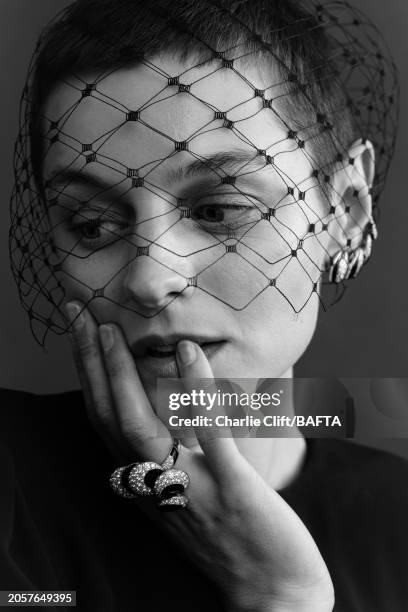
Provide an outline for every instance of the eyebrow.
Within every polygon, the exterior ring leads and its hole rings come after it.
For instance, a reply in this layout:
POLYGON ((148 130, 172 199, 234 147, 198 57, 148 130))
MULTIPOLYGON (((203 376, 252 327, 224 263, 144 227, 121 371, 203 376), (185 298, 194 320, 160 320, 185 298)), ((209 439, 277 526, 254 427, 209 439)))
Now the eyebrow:
MULTIPOLYGON (((256 151, 230 150, 232 151, 221 152, 205 157, 197 157, 191 162, 174 169, 170 169, 167 173, 167 178, 170 184, 175 183, 185 178, 191 178, 197 176, 202 176, 221 169, 223 176, 229 176, 241 169, 245 169, 245 172, 264 167, 265 163, 265 158, 256 151)), ((108 191, 114 189, 128 178, 124 173, 116 183, 112 183, 102 177, 81 172, 84 168, 80 170, 60 167, 56 169, 52 178, 48 179, 47 186, 55 189, 60 188, 63 190, 72 183, 78 186, 91 186, 108 191)))
POLYGON ((170 183, 184 177, 189 178, 195 176, 204 174, 210 171, 222 170, 226 173, 233 173, 244 167, 248 170, 254 166, 261 167, 265 164, 264 158, 255 150, 249 151, 235 150, 217 153, 208 157, 198 157, 192 162, 184 166, 180 166, 177 170, 169 170, 170 183))

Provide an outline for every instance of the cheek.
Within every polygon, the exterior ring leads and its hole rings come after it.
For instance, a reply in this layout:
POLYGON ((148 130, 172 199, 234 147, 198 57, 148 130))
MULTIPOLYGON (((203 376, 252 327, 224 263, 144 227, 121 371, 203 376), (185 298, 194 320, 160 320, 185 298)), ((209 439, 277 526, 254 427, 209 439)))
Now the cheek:
POLYGON ((123 275, 121 271, 126 261, 122 248, 102 249, 96 253, 86 256, 67 254, 60 250, 59 254, 61 262, 58 277, 66 293, 65 301, 78 300, 88 305, 92 313, 100 320, 107 321, 123 300, 123 275))
POLYGON ((93 266, 82 266, 80 270, 76 265, 66 265, 63 273, 60 273, 61 282, 66 293, 65 302, 77 300, 86 305, 98 324, 113 322, 118 322, 120 318, 120 287, 117 286, 117 282, 113 281, 108 289, 103 290, 92 287, 103 287, 103 281, 104 275, 102 271, 98 270, 94 271, 93 266))
POLYGON ((319 309, 319 303, 316 295, 312 297, 301 313, 296 314, 283 296, 275 292, 267 296, 263 295, 255 302, 253 307, 248 309, 237 316, 237 324, 242 331, 239 348, 242 371, 238 376, 255 377, 280 377, 297 362, 309 344, 316 328, 319 309))

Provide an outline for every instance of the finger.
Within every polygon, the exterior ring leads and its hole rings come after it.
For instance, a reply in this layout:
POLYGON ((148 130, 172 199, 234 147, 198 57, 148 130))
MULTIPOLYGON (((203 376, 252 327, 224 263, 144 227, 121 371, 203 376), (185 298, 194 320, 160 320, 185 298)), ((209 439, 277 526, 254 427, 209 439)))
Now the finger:
POLYGON ((146 394, 138 373, 135 363, 120 329, 113 324, 99 326, 99 335, 104 353, 104 361, 115 406, 118 421, 121 432, 130 446, 131 450, 145 460, 150 460, 162 463, 166 457, 172 444, 172 439, 169 431, 155 413, 146 394))
POLYGON ((99 345, 98 327, 92 315, 82 303, 76 301, 67 303, 65 308, 71 327, 71 342, 74 360, 83 391, 89 418, 107 444, 112 448, 112 439, 118 439, 119 435, 118 425, 113 407, 109 385, 104 367, 103 360, 99 345))
MULTIPOLYGON (((221 428, 213 424, 211 427, 195 428, 196 436, 205 455, 216 476, 223 478, 227 475, 232 475, 232 471, 239 470, 245 460, 238 450, 229 427, 221 428)), ((199 345, 191 341, 183 340, 177 344, 177 360, 180 377, 183 381, 186 392, 191 394, 193 390, 197 390, 198 384, 205 393, 216 394, 216 389, 213 373, 209 362, 199 345)), ((218 416, 222 413, 222 407, 217 405, 214 410, 218 416)))

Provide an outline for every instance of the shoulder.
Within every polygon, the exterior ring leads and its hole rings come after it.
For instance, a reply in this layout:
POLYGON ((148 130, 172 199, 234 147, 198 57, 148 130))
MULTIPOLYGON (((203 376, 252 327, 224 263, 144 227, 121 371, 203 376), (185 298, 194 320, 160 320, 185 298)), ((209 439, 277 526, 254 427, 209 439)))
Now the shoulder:
POLYGON ((2 389, 0 393, 0 449, 7 454, 9 463, 11 458, 17 478, 25 491, 33 489, 33 482, 37 482, 38 474, 42 474, 42 479, 48 478, 49 482, 56 483, 60 473, 64 473, 65 481, 69 476, 74 482, 82 465, 92 466, 91 470, 98 470, 111 465, 111 458, 102 440, 90 422, 81 391, 75 391, 57 394, 42 395, 2 389))
POLYGON ((0 388, 0 400, 1 412, 11 407, 24 409, 26 407, 31 407, 36 405, 47 406, 55 402, 64 403, 72 399, 78 399, 83 395, 79 390, 75 390, 54 394, 38 394, 26 391, 4 388, 0 388))
POLYGON ((320 459, 329 469, 333 469, 334 475, 345 476, 362 484, 364 482, 375 482, 377 486, 389 486, 401 478, 408 476, 408 464, 407 460, 390 452, 358 443, 340 440, 318 440, 319 447, 318 451, 321 455, 320 459))
POLYGON ((3 423, 7 420, 12 419, 16 412, 20 413, 26 411, 29 415, 33 409, 48 410, 52 407, 69 405, 82 403, 82 393, 78 390, 69 391, 56 394, 37 394, 29 392, 4 388, 0 388, 0 419, 3 423))
POLYGON ((353 443, 349 462, 350 477, 355 474, 354 478, 359 489, 359 500, 370 510, 378 509, 377 515, 379 519, 387 514, 394 517, 404 517, 404 524, 408 515, 408 460, 384 450, 376 449, 353 443))
POLYGON ((84 409, 83 398, 81 391, 71 391, 57 394, 41 395, 28 392, 1 388, 0 393, 0 445, 6 446, 14 452, 21 448, 27 449, 37 447, 44 441, 48 440, 55 436, 56 432, 71 431, 79 426, 83 428, 86 423, 86 413, 84 409))
POLYGON ((305 468, 304 493, 308 489, 315 492, 315 499, 326 506, 352 513, 355 519, 369 519, 370 524, 376 523, 380 526, 385 519, 392 521, 406 520, 408 513, 408 461, 390 452, 348 441, 322 439, 311 441, 309 463, 305 468))
POLYGON ((379 513, 392 511, 398 513, 402 507, 408 516, 408 460, 389 452, 350 441, 335 439, 308 439, 307 444, 307 456, 303 469, 298 478, 289 488, 283 491, 284 496, 313 513, 319 506, 348 509, 354 508, 358 505, 361 511, 379 513))
POLYGON ((374 577, 378 571, 378 557, 397 575, 401 573, 402 567, 406 568, 408 545, 407 519, 408 515, 408 461, 389 452, 348 441, 332 439, 309 439, 308 444, 308 455, 303 471, 294 485, 284 492, 284 498, 305 523, 338 579, 347 568, 361 578, 362 574, 374 577))

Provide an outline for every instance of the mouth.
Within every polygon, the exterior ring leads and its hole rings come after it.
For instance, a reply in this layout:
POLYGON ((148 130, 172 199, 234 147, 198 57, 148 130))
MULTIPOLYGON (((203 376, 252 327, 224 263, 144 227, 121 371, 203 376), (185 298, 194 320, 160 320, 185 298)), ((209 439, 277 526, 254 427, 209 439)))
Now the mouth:
POLYGON ((150 336, 135 343, 131 348, 132 353, 139 371, 162 378, 170 377, 175 378, 179 377, 176 355, 177 343, 182 340, 189 340, 199 345, 209 361, 225 344, 225 340, 196 337, 187 334, 168 337, 150 336))
MULTIPOLYGON (((162 359, 170 357, 174 357, 176 352, 177 344, 168 344, 164 345, 150 346, 146 348, 146 356, 162 359)), ((201 347, 204 352, 209 349, 211 345, 217 342, 203 342, 192 340, 201 347)))

